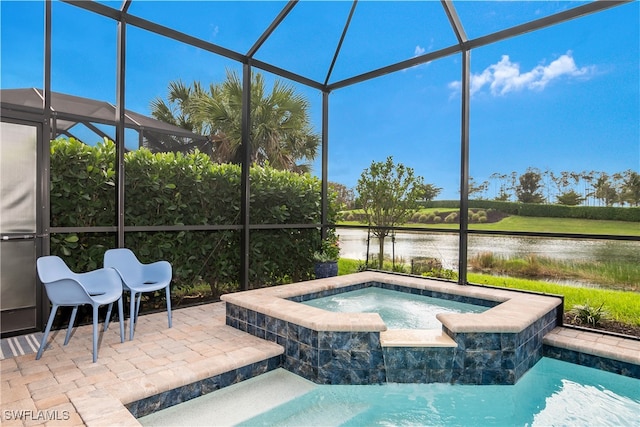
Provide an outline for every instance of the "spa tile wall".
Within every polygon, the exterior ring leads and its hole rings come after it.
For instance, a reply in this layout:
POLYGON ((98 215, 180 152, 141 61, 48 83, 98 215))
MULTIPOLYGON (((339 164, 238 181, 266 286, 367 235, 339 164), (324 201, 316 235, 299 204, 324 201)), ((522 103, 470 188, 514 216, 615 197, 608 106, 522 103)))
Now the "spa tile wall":
MULTIPOLYGON (((542 357, 542 337, 556 326, 558 316, 556 310, 551 311, 520 333, 454 333, 443 327, 443 331, 456 341, 458 348, 424 347, 381 347, 378 332, 356 332, 316 331, 241 307, 227 303, 226 324, 258 337, 278 343, 285 348, 283 367, 318 384, 367 384, 388 382, 422 383, 439 382, 466 384, 513 384, 542 357)), ((497 302, 377 282, 370 282, 293 297, 289 300, 300 302, 373 286, 398 291, 489 307, 496 306, 497 302)))
POLYGON ((520 333, 455 333, 442 328, 459 345, 454 351, 451 383, 463 384, 515 384, 542 356, 542 338, 557 325, 557 313, 555 308, 520 333))
POLYGON ((284 347, 283 368, 319 384, 362 384, 383 383, 386 377, 383 356, 378 332, 355 332, 315 331, 305 327, 227 303, 226 324, 258 337, 275 342, 284 347))

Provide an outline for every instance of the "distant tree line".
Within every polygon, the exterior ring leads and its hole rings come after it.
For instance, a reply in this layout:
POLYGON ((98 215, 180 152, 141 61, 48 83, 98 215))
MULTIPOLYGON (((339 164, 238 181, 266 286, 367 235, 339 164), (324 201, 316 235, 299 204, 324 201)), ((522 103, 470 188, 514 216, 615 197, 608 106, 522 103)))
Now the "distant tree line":
POLYGON ((630 169, 623 172, 609 174, 605 172, 590 171, 576 172, 564 171, 557 173, 548 170, 542 171, 535 168, 528 168, 525 172, 519 175, 515 172, 506 174, 494 173, 487 180, 479 183, 471 177, 469 188, 469 198, 480 200, 513 201, 539 204, 543 203, 573 206, 583 205, 592 206, 640 206, 640 174, 630 169), (492 198, 490 194, 491 189, 495 190, 492 198))

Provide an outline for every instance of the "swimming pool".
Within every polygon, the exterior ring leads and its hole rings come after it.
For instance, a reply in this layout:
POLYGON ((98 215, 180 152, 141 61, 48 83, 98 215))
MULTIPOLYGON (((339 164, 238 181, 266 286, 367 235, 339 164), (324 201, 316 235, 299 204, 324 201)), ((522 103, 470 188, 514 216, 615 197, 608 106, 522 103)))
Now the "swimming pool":
POLYGON ((360 426, 364 425, 497 426, 597 425, 602 426, 640 426, 640 380, 631 378, 544 357, 514 385, 482 386, 439 384, 327 385, 314 384, 281 369, 263 375, 139 419, 143 426, 194 425, 287 426, 360 426), (293 389, 299 390, 297 397, 289 395, 279 404, 267 409, 258 404, 255 397, 278 395, 278 386, 281 392, 293 389), (227 418, 218 403, 226 405, 227 418))
POLYGON ((442 325, 435 316, 440 313, 483 313, 488 307, 403 292, 395 291, 378 287, 370 287, 361 289, 309 300, 303 303, 307 305, 334 312, 353 313, 362 313, 367 312, 378 313, 389 329, 441 329, 442 325))

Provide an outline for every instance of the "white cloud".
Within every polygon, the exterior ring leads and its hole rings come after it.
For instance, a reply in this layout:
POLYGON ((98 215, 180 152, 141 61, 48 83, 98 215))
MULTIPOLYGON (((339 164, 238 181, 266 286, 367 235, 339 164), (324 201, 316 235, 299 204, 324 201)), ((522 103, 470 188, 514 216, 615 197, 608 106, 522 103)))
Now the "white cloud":
MULTIPOLYGON (((470 91, 472 95, 488 87, 492 95, 496 96, 523 90, 543 90, 550 82, 563 77, 588 77, 595 72, 595 66, 577 68, 571 52, 569 51, 547 65, 539 65, 528 71, 522 72, 519 64, 511 61, 508 55, 503 55, 500 61, 489 66, 479 74, 471 74, 470 91)), ((461 84, 458 80, 449 84, 450 88, 457 91, 461 90, 461 84)))
POLYGON ((426 49, 422 47, 419 45, 417 45, 414 50, 414 57, 416 57, 422 55, 426 52, 426 49))

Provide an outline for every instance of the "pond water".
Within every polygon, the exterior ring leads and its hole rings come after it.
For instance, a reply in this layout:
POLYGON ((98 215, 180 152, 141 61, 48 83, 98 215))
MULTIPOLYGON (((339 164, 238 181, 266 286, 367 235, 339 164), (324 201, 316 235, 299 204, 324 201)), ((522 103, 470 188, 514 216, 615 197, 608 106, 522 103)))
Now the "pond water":
MULTIPOLYGON (((484 252, 489 252, 505 258, 533 255, 568 261, 594 261, 623 260, 633 262, 640 262, 640 242, 596 240, 576 240, 553 238, 506 236, 486 236, 470 235, 468 245, 468 256, 472 257, 484 252)), ((459 239, 457 234, 441 233, 424 233, 404 232, 396 233, 394 249, 390 237, 385 238, 385 255, 390 257, 394 250, 396 259, 401 258, 406 263, 415 258, 435 258, 440 260, 444 268, 458 270, 458 251, 459 239)), ((353 229, 341 228, 336 231, 339 236, 341 251, 340 256, 344 258, 365 260, 367 252, 367 231, 363 229, 353 229)), ((372 237, 370 241, 370 259, 378 254, 378 238, 372 237)))

